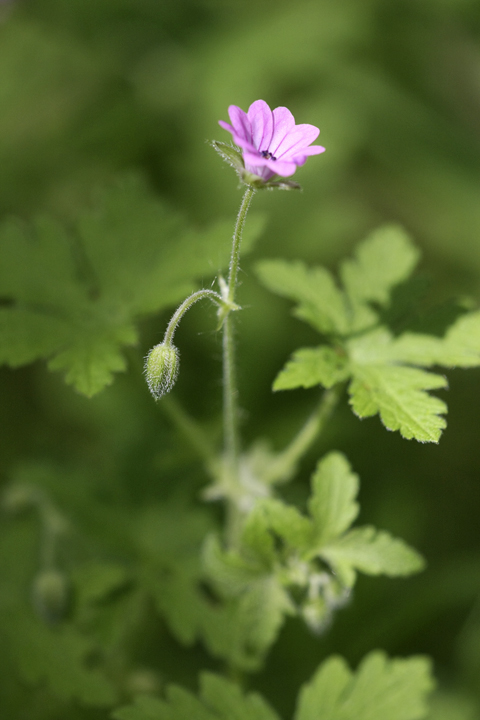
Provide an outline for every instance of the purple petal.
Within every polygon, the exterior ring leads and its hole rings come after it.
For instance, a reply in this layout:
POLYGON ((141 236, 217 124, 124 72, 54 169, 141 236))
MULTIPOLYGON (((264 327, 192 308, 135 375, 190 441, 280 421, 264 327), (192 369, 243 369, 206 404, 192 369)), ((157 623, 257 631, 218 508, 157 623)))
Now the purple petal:
POLYGON ((258 153, 244 152, 243 155, 245 163, 247 169, 255 173, 254 167, 257 168, 256 174, 263 176, 258 169, 265 167, 269 168, 272 172, 271 174, 277 174, 283 177, 287 177, 293 175, 297 167, 297 163, 290 161, 281 161, 264 158, 263 156, 258 153))
POLYGON ((229 132, 233 134, 235 132, 233 127, 228 123, 222 120, 219 120, 218 122, 220 126, 229 132))
POLYGON ((258 150, 268 150, 272 138, 273 130, 273 115, 271 109, 265 101, 258 100, 250 105, 248 112, 248 118, 250 122, 253 144, 258 150))
MULTIPOLYGON (((321 153, 326 150, 321 146, 312 146, 301 150, 298 154, 294 154, 293 156, 288 156, 288 162, 294 162, 297 166, 304 165, 309 156, 316 155, 321 153)), ((283 157, 282 160, 286 160, 283 157)))
POLYGON ((288 177, 294 174, 297 167, 297 163, 280 160, 274 161, 270 160, 268 163, 268 167, 276 174, 282 177, 288 177))
POLYGON ((230 119, 236 135, 240 138, 247 141, 248 143, 253 144, 252 139, 251 125, 247 115, 239 106, 231 105, 228 109, 230 119))
POLYGON ((243 150, 249 152, 254 153, 258 153, 258 152, 254 145, 236 134, 237 133, 233 132, 233 140, 235 144, 243 150))
POLYGON ((276 150, 275 157, 290 157, 304 149, 318 137, 319 133, 319 129, 312 125, 298 125, 287 135, 286 135, 279 147, 276 150))
POLYGON ((275 156, 277 155, 278 148, 281 144, 286 136, 290 133, 295 126, 295 121, 291 112, 286 107, 279 107, 273 110, 273 121, 274 125, 272 139, 267 150, 275 156))
POLYGON ((219 120, 220 126, 232 134, 234 143, 241 148, 246 170, 257 175, 266 181, 275 175, 286 177, 293 175, 297 167, 304 164, 309 156, 316 155, 324 152, 326 148, 310 144, 317 138, 320 131, 317 127, 307 124, 296 125, 292 113, 285 107, 275 108, 272 113, 266 101, 258 100, 251 104, 247 114, 238 106, 232 105, 228 108, 231 124, 219 120), (270 157, 265 157, 263 153, 270 154, 270 157))
POLYGON ((251 152, 256 152, 256 148, 249 142, 244 139, 244 138, 239 136, 231 125, 224 121, 218 121, 220 126, 232 134, 234 143, 243 149, 253 151, 251 152))

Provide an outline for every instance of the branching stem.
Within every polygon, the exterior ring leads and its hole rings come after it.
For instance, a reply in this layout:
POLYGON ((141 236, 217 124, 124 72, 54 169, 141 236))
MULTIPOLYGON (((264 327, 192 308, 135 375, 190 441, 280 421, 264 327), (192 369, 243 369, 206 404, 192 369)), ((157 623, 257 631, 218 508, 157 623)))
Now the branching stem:
POLYGON ((339 400, 343 386, 337 385, 323 393, 322 397, 318 406, 291 442, 277 457, 263 477, 264 481, 270 483, 281 480, 285 477, 289 476, 298 462, 322 431, 336 406, 339 400))

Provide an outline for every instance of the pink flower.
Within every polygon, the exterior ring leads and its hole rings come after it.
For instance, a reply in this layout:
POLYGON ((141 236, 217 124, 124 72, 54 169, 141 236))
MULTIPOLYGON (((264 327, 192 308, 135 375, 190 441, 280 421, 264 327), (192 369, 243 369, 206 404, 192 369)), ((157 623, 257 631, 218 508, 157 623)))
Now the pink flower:
POLYGON ((258 100, 251 104, 246 114, 239 106, 231 105, 228 109, 231 125, 223 121, 218 121, 221 126, 232 134, 235 144, 241 148, 246 170, 267 181, 275 175, 286 177, 293 175, 297 167, 304 164, 309 156, 324 153, 325 147, 310 144, 318 137, 320 131, 317 127, 307 124, 296 125, 292 114, 286 107, 278 107, 272 111, 265 101, 258 100))

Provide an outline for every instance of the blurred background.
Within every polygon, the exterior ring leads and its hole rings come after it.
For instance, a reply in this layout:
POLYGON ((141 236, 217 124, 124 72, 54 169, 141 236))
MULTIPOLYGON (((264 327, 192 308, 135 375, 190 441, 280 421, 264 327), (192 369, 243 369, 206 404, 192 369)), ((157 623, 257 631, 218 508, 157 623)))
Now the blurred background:
MULTIPOLYGON (((402 223, 422 249, 421 275, 430 279, 429 302, 468 296, 478 302, 480 289, 480 2, 474 0, 228 0, 6 0, 0 3, 0 215, 28 221, 39 215, 53 216, 69 227, 88 204, 92 190, 132 171, 143 176, 152 190, 196 226, 235 216, 241 195, 235 174, 222 162, 206 141, 231 139, 217 124, 232 103, 245 109, 257 98, 290 108, 297 121, 319 125, 326 154, 312 159, 295 174, 303 193, 262 192, 255 197, 255 210, 265 212, 268 224, 253 253, 243 260, 239 302, 246 308, 238 320, 239 376, 245 445, 262 435, 280 449, 317 402, 314 390, 271 394, 271 381, 294 348, 318 342, 313 332, 290 316, 290 304, 263 291, 254 278, 254 261, 267 257, 299 258, 333 267, 369 231, 387 220, 402 223)), ((360 422, 343 406, 303 464, 299 480, 286 494, 303 503, 316 459, 329 448, 344 450, 361 479, 361 522, 375 524, 404 538, 427 556, 428 570, 412 580, 360 579, 353 602, 339 613, 327 635, 312 638, 299 622, 289 620, 263 671, 250 680, 288 718, 298 689, 325 655, 339 651, 353 664, 376 646, 394 654, 427 653, 433 657, 441 688, 432 718, 470 720, 480 717, 480 371, 449 372, 448 427, 438 446, 420 445, 385 431, 377 418, 360 422)), ((132 508, 172 496, 196 499, 206 479, 192 450, 185 449, 169 420, 148 396, 142 377, 142 358, 162 333, 169 314, 143 321, 141 346, 129 351, 129 370, 93 400, 82 397, 40 363, 14 370, 2 368, 0 377, 2 482, 42 474, 56 501, 79 528, 86 522, 93 556, 102 542, 102 515, 91 509, 99 496, 120 518, 132 508)), ((183 366, 175 394, 215 437, 219 435, 220 387, 220 342, 214 331, 214 313, 197 307, 186 317, 178 334, 183 366)), ((0 660, 0 705, 8 718, 65 718, 65 701, 19 672, 7 655, 0 660)), ((163 629, 154 626, 162 642, 144 641, 138 656, 157 668, 160 678, 196 687, 196 673, 210 662, 199 648, 188 655, 163 629)), ((36 549, 18 540, 1 551, 6 573, 33 572, 36 549)), ((109 710, 69 706, 69 718, 107 718, 109 710)))

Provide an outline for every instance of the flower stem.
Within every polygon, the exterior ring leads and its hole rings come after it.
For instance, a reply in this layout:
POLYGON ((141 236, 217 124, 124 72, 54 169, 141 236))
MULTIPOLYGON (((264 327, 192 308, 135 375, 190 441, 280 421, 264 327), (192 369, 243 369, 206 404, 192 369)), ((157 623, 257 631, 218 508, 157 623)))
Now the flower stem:
MULTIPOLYGON (((238 416, 233 327, 231 312, 227 311, 223 321, 223 386, 224 460, 227 485, 233 490, 232 496, 239 485, 238 470, 239 441, 238 424, 238 416)), ((227 289, 228 293, 227 297, 228 303, 234 306, 235 295, 239 266, 241 241, 247 213, 255 191, 254 187, 248 186, 244 194, 237 218, 233 238, 227 289)), ((227 525, 227 536, 233 543, 236 533, 235 529, 238 525, 237 512, 234 496, 229 501, 227 525)))
POLYGON ((237 218, 233 238, 232 250, 229 268, 228 287, 228 299, 232 304, 234 301, 239 266, 241 241, 247 213, 252 199, 256 189, 248 185, 244 194, 237 218))
POLYGON ((175 312, 170 321, 165 332, 163 343, 166 345, 171 345, 175 331, 184 314, 198 301, 206 297, 210 297, 212 301, 221 304, 222 300, 221 296, 215 291, 207 289, 202 289, 195 292, 184 300, 175 312))
POLYGON ((318 406, 288 446, 282 452, 278 454, 274 461, 263 475, 264 482, 272 483, 284 479, 289 478, 294 471, 298 462, 324 428, 339 400, 343 385, 339 384, 324 392, 318 406))

